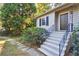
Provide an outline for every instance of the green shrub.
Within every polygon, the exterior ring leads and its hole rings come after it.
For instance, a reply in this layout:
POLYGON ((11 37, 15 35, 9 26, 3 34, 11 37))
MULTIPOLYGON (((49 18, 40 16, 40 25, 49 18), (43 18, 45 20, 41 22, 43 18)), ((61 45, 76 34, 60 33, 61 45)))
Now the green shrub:
POLYGON ((48 35, 48 33, 45 29, 41 28, 40 28, 32 27, 34 28, 29 28, 25 30, 23 30, 21 37, 21 41, 26 42, 27 42, 38 45, 38 46, 44 42, 48 35))
POLYGON ((73 56, 79 56, 79 27, 74 27, 74 30, 72 34, 72 45, 70 49, 70 53, 71 52, 73 56))
POLYGON ((77 56, 79 56, 79 38, 78 40, 79 35, 78 33, 77 35, 78 31, 74 31, 72 34, 72 42, 71 51, 72 55, 77 56))
POLYGON ((79 31, 79 25, 78 27, 74 27, 74 31, 79 31))

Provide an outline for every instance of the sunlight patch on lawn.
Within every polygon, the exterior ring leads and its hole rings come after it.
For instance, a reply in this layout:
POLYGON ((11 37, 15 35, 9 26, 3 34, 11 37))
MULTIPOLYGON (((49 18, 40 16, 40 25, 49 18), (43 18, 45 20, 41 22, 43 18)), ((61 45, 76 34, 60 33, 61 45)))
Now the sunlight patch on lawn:
POLYGON ((0 45, 4 44, 6 42, 4 41, 0 41, 0 45))
POLYGON ((1 54, 3 47, 5 43, 5 40, 1 40, 0 43, 0 54, 1 54))

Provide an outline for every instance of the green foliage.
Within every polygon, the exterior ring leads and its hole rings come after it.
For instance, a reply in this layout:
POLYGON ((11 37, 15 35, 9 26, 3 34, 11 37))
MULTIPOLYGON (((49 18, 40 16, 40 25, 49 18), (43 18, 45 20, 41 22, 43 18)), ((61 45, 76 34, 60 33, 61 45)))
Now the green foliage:
POLYGON ((34 27, 36 25, 36 21, 34 17, 39 15, 47 11, 50 7, 48 3, 47 4, 45 3, 38 3, 36 7, 34 3, 23 3, 25 4, 19 3, 7 3, 9 4, 5 3, 1 8, 0 10, 1 12, 0 17, 1 15, 1 19, 3 23, 3 27, 5 28, 8 33, 15 35, 20 35, 21 32, 25 29, 29 27, 34 27), (37 14, 37 15, 36 16, 36 14, 37 14))
POLYGON ((72 54, 72 55, 77 56, 79 55, 79 37, 78 39, 79 35, 79 32, 78 31, 74 31, 72 34, 72 50, 71 48, 72 52, 71 50, 72 54), (77 33, 78 33, 78 34, 77 35, 77 33))
POLYGON ((21 36, 21 41, 26 42, 30 42, 30 43, 39 45, 43 43, 43 40, 44 42, 47 37, 47 33, 48 34, 46 30, 45 29, 33 27, 34 28, 29 28, 25 30, 23 30, 23 32, 21 36))
MULTIPOLYGON (((29 18, 31 18, 30 22, 32 19, 33 21, 33 16, 36 11, 36 8, 34 3, 29 3, 23 4, 19 3, 21 4, 17 3, 19 4, 15 3, 9 3, 7 4, 8 3, 4 4, 2 8, 1 9, 1 18, 3 22, 3 28, 4 26, 6 30, 10 32, 17 33, 20 33, 21 32, 23 28, 23 24, 26 22, 23 22, 29 18), (17 31, 18 31, 19 32, 17 32, 17 31)), ((28 24, 29 23, 26 23, 26 27, 28 24)), ((31 21, 31 23, 32 23, 32 22, 31 21)))
POLYGON ((50 9, 51 7, 49 3, 37 3, 36 5, 37 15, 43 14, 44 13, 50 9))
POLYGON ((76 26, 75 31, 79 31, 79 27, 77 27, 76 26))

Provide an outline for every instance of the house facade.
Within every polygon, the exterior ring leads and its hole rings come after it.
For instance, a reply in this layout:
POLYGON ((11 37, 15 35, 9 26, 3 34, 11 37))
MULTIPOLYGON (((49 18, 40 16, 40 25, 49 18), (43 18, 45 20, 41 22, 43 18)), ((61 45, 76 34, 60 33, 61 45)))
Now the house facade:
POLYGON ((65 55, 65 51, 67 50, 67 46, 68 46, 69 39, 73 30, 75 30, 75 27, 76 29, 79 25, 79 4, 75 3, 77 4, 73 3, 64 3, 66 4, 62 4, 56 7, 51 10, 50 10, 47 12, 43 14, 38 16, 37 19, 37 23, 36 21, 37 27, 41 28, 45 28, 47 31, 51 33, 48 38, 47 40, 46 38, 46 40, 41 46, 39 49, 40 51, 49 56, 60 56, 65 55))
POLYGON ((54 30, 58 30, 58 31, 62 30, 66 30, 68 28, 68 24, 73 25, 73 27, 74 28, 70 27, 70 31, 76 28, 79 24, 79 4, 65 4, 61 5, 45 13, 44 14, 37 17, 37 27, 44 28, 48 30, 50 30, 50 27, 54 27, 54 30), (64 19, 64 20, 63 21, 63 19, 64 19))

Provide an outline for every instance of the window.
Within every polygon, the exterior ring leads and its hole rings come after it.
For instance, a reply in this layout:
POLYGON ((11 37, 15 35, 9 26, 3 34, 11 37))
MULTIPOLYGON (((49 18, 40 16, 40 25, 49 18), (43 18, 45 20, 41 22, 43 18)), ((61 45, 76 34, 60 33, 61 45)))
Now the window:
POLYGON ((46 24, 48 27, 49 23, 49 17, 47 15, 46 20, 46 24))
POLYGON ((39 26, 44 25, 48 26, 49 24, 49 17, 48 16, 45 18, 39 19, 39 26))
POLYGON ((45 25, 45 18, 42 18, 42 25, 45 25))

